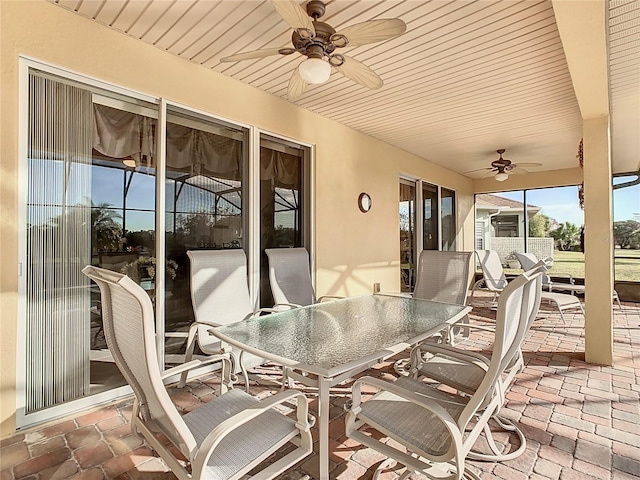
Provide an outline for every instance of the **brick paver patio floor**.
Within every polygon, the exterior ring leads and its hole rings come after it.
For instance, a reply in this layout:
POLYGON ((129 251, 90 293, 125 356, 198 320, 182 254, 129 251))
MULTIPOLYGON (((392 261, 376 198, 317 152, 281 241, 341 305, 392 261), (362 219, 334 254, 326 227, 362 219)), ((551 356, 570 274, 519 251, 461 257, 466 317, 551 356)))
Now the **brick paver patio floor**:
MULTIPOLYGON (((486 480, 543 480, 640 479, 640 304, 623 303, 623 310, 614 307, 615 367, 605 367, 588 364, 584 361, 584 319, 581 314, 565 314, 568 323, 563 323, 559 316, 544 307, 527 336, 523 350, 527 366, 508 394, 508 402, 502 413, 518 423, 527 437, 527 450, 518 459, 499 463, 470 461, 468 466, 486 480)), ((129 480, 174 479, 173 475, 146 444, 132 435, 128 423, 131 413, 131 398, 21 432, 0 442, 0 480, 21 479, 106 479, 129 480)), ((383 457, 344 436, 344 405, 350 384, 335 388, 332 402, 330 435, 331 457, 331 477, 338 479, 369 479, 383 457)), ((191 381, 185 389, 170 388, 170 394, 181 410, 189 411, 214 398, 219 384, 215 374, 191 381)), ((252 372, 252 394, 266 396, 279 389, 279 376, 267 367, 252 372)), ((283 479, 298 480, 313 478, 318 466, 317 455, 313 455, 282 476, 283 479)), ((474 301, 472 321, 487 322, 496 316, 487 297, 481 296, 474 301)), ((458 345, 474 350, 487 351, 491 340, 490 333, 475 333, 458 345)), ((364 373, 384 378, 393 379, 392 361, 364 373)), ((317 406, 313 390, 307 389, 312 410, 317 406)), ((398 478, 397 472, 389 471, 380 478, 387 480, 398 478)))

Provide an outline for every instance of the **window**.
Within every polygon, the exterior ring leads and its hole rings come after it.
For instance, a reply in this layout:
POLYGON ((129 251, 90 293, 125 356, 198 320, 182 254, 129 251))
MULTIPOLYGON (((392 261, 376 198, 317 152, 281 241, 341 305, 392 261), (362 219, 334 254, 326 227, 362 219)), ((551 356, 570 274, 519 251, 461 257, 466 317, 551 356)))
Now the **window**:
POLYGON ((424 182, 422 184, 423 218, 423 249, 428 250, 439 250, 438 206, 438 187, 424 182))
POLYGON ((615 280, 620 281, 640 281, 640 178, 637 174, 617 176, 613 178, 613 230, 614 240, 615 280))
POLYGON ((455 192, 445 188, 441 188, 441 195, 442 199, 441 204, 441 214, 442 250, 449 251, 455 251, 456 247, 457 224, 456 219, 456 205, 455 192))
POLYGON ((166 138, 165 224, 166 235, 165 264, 165 353, 171 355, 184 353, 184 336, 194 318, 190 289, 190 263, 186 252, 190 250, 243 248, 247 221, 246 204, 248 197, 248 130, 228 124, 169 105, 167 109, 166 138))
POLYGON ((509 273, 520 271, 520 266, 513 254, 517 252, 530 252, 540 259, 550 257, 554 259, 551 271, 552 276, 584 277, 584 258, 580 243, 583 213, 579 206, 577 186, 567 186, 476 195, 476 245, 482 245, 482 249, 489 249, 497 251, 504 266, 513 270, 509 273))
POLYGON ((416 223, 416 214, 415 210, 416 202, 416 190, 415 183, 407 180, 400 180, 399 205, 400 231, 400 258, 401 280, 401 291, 413 291, 415 271, 416 253, 415 241, 416 241, 415 227, 416 223))
MULTIPOLYGON (((159 131, 160 99, 134 93, 29 61, 28 65, 26 119, 26 185, 21 197, 25 208, 23 271, 19 286, 25 297, 24 340, 19 347, 26 377, 18 380, 24 387, 17 423, 21 427, 125 394, 129 388, 112 361, 104 336, 100 292, 80 271, 87 263, 126 274, 145 290, 154 304, 159 349, 166 363, 183 362, 186 336, 193 319, 190 290, 190 267, 186 251, 196 249, 244 249, 249 260, 248 284, 257 304, 261 288, 258 278, 267 279, 266 265, 254 266, 265 247, 310 246, 311 148, 260 134, 260 155, 250 156, 250 128, 233 124, 181 106, 166 105, 166 129, 159 131), (251 163, 256 166, 254 178, 248 177, 251 163), (250 219, 250 206, 258 207, 250 219)), ((261 292, 270 297, 268 279, 261 292)))
POLYGON ((455 250, 457 230, 455 191, 419 180, 401 179, 399 185, 400 260, 401 286, 401 291, 413 291, 415 280, 415 268, 418 255, 421 250, 455 250))
POLYGON ((268 260, 264 250, 271 248, 308 247, 308 220, 305 214, 308 202, 308 189, 306 182, 310 153, 308 149, 267 135, 261 135, 260 146, 260 294, 260 307, 270 307, 274 304, 268 277, 268 260))

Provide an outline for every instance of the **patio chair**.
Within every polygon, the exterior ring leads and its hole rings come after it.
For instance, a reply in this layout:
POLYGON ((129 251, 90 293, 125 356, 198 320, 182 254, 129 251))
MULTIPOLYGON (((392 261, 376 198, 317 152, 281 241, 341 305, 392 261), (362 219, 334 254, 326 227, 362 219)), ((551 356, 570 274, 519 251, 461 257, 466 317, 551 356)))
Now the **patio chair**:
MULTIPOLYGON (((416 271, 416 280, 415 287, 411 295, 415 298, 465 305, 468 291, 472 252, 456 252, 429 250, 422 250, 419 256, 416 271)), ((411 368, 410 358, 398 360, 394 364, 394 370, 401 375, 408 375, 411 368)), ((454 340, 456 327, 449 326, 446 331, 432 338, 440 342, 445 341, 452 344, 454 340)), ((469 319, 466 315, 459 323, 466 326, 460 328, 468 336, 469 319)))
MULTIPOLYGON (((483 283, 494 295, 493 302, 508 283, 508 282, 498 255, 496 251, 490 250, 480 250, 476 252, 482 269, 483 277, 473 285, 470 301, 473 299, 475 289, 483 283)), ((542 300, 551 303, 558 311, 563 322, 566 323, 566 319, 564 315, 565 310, 579 309, 584 316, 584 309, 579 299, 573 295, 544 291, 541 295, 542 300)))
POLYGON ((287 449, 284 456, 261 471, 261 478, 272 478, 308 456, 313 451, 306 397, 301 392, 290 390, 276 394, 261 401, 241 390, 229 390, 231 361, 228 352, 217 355, 204 362, 222 361, 221 395, 181 417, 165 388, 163 381, 185 370, 200 366, 203 362, 195 360, 161 372, 158 363, 152 301, 142 288, 126 275, 86 265, 82 272, 97 283, 100 289, 107 344, 119 369, 133 390, 135 397, 131 422, 133 434, 144 438, 180 480, 219 479, 239 479, 277 451, 287 449), (288 417, 273 408, 291 401, 296 402, 295 418, 288 417))
MULTIPOLYGON (((543 281, 543 286, 548 288, 549 291, 557 290, 564 291, 569 291, 573 294, 580 293, 585 294, 585 285, 574 285, 571 278, 571 283, 552 282, 549 276, 545 274, 543 281)), ((534 254, 517 252, 515 254, 523 269, 526 270, 530 269, 538 260, 534 254)), ((617 303, 619 308, 622 308, 620 300, 617 291, 614 289, 612 293, 612 300, 617 303)), ((543 259, 548 264, 550 259, 543 259)))
MULTIPOLYGON (((449 345, 440 345, 429 342, 423 342, 412 349, 411 356, 412 369, 410 375, 414 378, 429 378, 441 384, 447 385, 464 395, 472 395, 478 390, 490 365, 490 359, 480 353, 459 348, 449 345)), ((469 458, 493 461, 503 461, 512 459, 520 455, 526 447, 526 441, 521 431, 514 426, 508 419, 503 418, 496 412, 494 419, 503 430, 516 433, 520 440, 520 447, 512 452, 505 453, 499 450, 494 441, 490 429, 485 432, 488 446, 492 453, 488 454, 483 454, 476 452, 469 452, 469 458)), ((540 305, 542 288, 542 277, 547 269, 542 261, 525 274, 530 277, 540 273, 532 279, 534 283, 529 298, 533 305, 526 322, 518 327, 524 329, 524 335, 528 332, 537 314, 540 305)), ((502 396, 502 403, 506 401, 505 394, 515 380, 516 375, 524 370, 524 359, 519 345, 511 362, 498 380, 500 388, 496 389, 496 394, 502 396)))
MULTIPOLYGON (((201 351, 209 356, 223 352, 220 340, 210 333, 210 328, 237 322, 265 312, 273 312, 273 309, 254 309, 248 290, 246 256, 242 249, 231 249, 229 250, 199 250, 186 252, 190 260, 191 274, 191 295, 195 319, 189 330, 185 358, 186 363, 192 359, 195 347, 196 340, 201 351)), ((249 387, 247 369, 266 362, 254 355, 241 352, 237 358, 230 346, 225 346, 232 358, 234 375, 239 369, 243 375, 247 392, 249 387)), ((185 385, 187 375, 185 371, 179 383, 179 388, 185 385)))
POLYGON ((482 271, 483 278, 475 282, 472 289, 469 302, 473 301, 475 290, 483 284, 488 290, 494 294, 492 302, 495 302, 498 295, 506 286, 508 282, 499 257, 497 252, 493 250, 476 250, 476 254, 482 271))
MULTIPOLYGON (((533 266, 539 262, 538 258, 533 254, 529 253, 515 252, 515 256, 524 271, 530 270, 533 266)), ((543 276, 542 283, 543 288, 545 288, 549 291, 551 291, 552 283, 551 279, 549 275, 545 273, 543 276)), ((551 257, 546 257, 542 260, 549 269, 553 260, 551 257)))
POLYGON ((281 310, 310 305, 328 299, 338 299, 344 297, 334 296, 324 296, 317 298, 311 281, 309 254, 303 246, 295 248, 283 248, 265 249, 268 259, 270 285, 274 300, 274 308, 281 310))
MULTIPOLYGON (((465 305, 467 297, 473 252, 459 252, 424 250, 419 255, 416 273, 416 283, 412 296, 415 298, 465 305)), ((468 316, 465 316, 459 323, 469 325, 468 316)), ((448 329, 448 339, 452 341, 453 328, 448 329)), ((468 334, 468 328, 462 330, 468 334)))
POLYGON ((535 280, 541 273, 537 272, 531 275, 523 273, 503 289, 499 299, 493 353, 487 369, 478 388, 469 396, 447 393, 434 386, 410 377, 401 377, 392 382, 368 376, 362 377, 355 382, 346 421, 346 436, 387 456, 389 460, 382 463, 374 475, 374 479, 394 461, 408 469, 401 477, 402 480, 415 471, 432 479, 458 480, 465 478, 479 479, 478 475, 466 469, 465 462, 480 435, 489 429, 488 421, 496 416, 502 405, 503 394, 496 394, 502 387, 501 378, 519 348, 524 335, 524 326, 530 317, 535 306, 535 280), (373 397, 363 402, 361 393, 365 384, 380 390, 373 397))

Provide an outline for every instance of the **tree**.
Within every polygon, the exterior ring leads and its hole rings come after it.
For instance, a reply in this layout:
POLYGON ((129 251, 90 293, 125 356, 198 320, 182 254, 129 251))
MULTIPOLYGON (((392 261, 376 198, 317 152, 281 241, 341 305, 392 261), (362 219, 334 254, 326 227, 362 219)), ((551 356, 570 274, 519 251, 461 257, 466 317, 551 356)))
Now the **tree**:
POLYGON ((580 242, 580 227, 570 222, 565 222, 560 224, 557 228, 549 232, 550 237, 554 238, 557 248, 562 251, 570 250, 573 247, 579 246, 580 242))
POLYGON ((638 248, 636 247, 640 242, 640 222, 633 220, 627 220, 623 221, 614 222, 613 227, 614 242, 622 248, 638 248))
POLYGON ((91 231, 93 248, 98 251, 118 251, 120 248, 120 242, 122 234, 122 227, 118 222, 122 217, 117 211, 112 209, 112 205, 105 203, 101 203, 96 205, 92 202, 91 211, 91 231))
POLYGON ((538 213, 529 220, 529 237, 536 237, 540 238, 544 237, 548 237, 553 225, 552 219, 545 215, 540 213, 538 213))

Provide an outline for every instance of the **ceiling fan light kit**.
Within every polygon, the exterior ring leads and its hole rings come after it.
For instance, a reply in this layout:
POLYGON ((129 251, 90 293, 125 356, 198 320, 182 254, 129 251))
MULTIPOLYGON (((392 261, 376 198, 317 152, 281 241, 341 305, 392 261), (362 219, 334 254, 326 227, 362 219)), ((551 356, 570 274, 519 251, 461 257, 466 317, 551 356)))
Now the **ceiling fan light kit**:
POLYGON ((308 85, 325 83, 330 78, 332 67, 347 78, 369 89, 377 89, 383 86, 383 80, 366 65, 353 58, 333 52, 338 48, 365 45, 390 39, 402 34, 406 31, 406 25, 401 19, 376 19, 349 26, 338 32, 330 25, 317 20, 325 14, 326 4, 319 0, 311 0, 306 5, 306 11, 295 0, 272 0, 271 5, 293 30, 291 38, 291 47, 263 49, 235 54, 220 59, 221 62, 234 62, 244 60, 262 58, 273 55, 290 55, 296 52, 307 57, 293 72, 289 80, 288 91, 289 98, 299 97, 305 91, 308 85))
POLYGON ((321 84, 325 82, 330 78, 331 72, 331 65, 327 62, 318 58, 308 58, 301 63, 298 68, 299 69, 300 77, 306 82, 310 84, 321 84))
POLYGON ((503 172, 499 172, 495 175, 494 179, 501 182, 507 180, 509 176, 507 173, 503 172))

